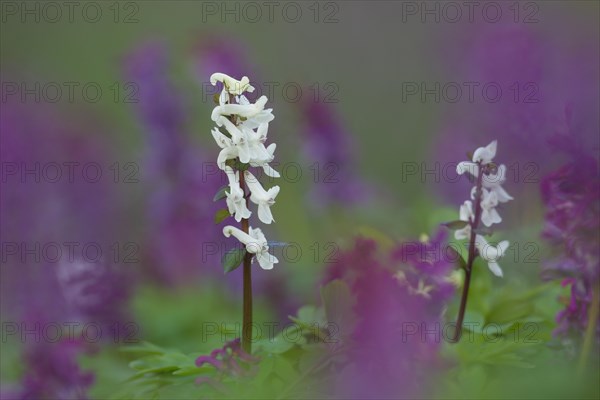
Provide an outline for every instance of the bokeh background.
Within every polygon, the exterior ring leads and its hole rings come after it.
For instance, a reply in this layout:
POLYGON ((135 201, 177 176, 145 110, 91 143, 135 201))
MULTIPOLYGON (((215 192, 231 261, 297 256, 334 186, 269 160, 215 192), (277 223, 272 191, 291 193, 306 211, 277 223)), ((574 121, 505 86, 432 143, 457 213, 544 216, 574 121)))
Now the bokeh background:
MULTIPOLYGON (((435 238, 441 223, 457 219, 459 205, 469 196, 469 181, 456 177, 454 166, 476 148, 498 139, 498 160, 510 169, 505 188, 515 199, 500 210, 504 219, 493 239, 513 241, 512 253, 503 260, 504 279, 492 277, 482 263, 473 283, 471 319, 493 322, 503 318, 541 323, 540 339, 551 354, 525 356, 531 378, 508 387, 498 383, 521 365, 497 369, 498 360, 472 360, 445 343, 439 383, 425 393, 441 397, 598 396, 597 381, 560 379, 578 357, 598 271, 598 203, 599 99, 599 3, 592 1, 487 2, 470 9, 461 2, 350 1, 346 2, 277 2, 273 9, 261 3, 172 1, 78 2, 73 11, 61 3, 3 1, 0 47, 2 90, 1 129, 2 339, 1 368, 2 398, 108 398, 131 373, 131 355, 118 350, 124 345, 143 340, 188 353, 208 352, 223 342, 217 334, 200 341, 206 323, 217 323, 219 331, 230 329, 241 319, 241 268, 224 276, 219 257, 235 243, 224 239, 212 216, 222 206, 211 199, 226 181, 213 166, 219 151, 210 134, 214 90, 208 83, 211 72, 245 75, 267 96, 275 117, 268 138, 277 144, 281 192, 273 209, 276 223, 265 229, 269 239, 289 244, 274 250, 281 261, 273 271, 254 270, 255 320, 284 322, 304 304, 319 304, 321 285, 335 265, 350 268, 356 237, 375 242, 381 252, 425 234, 435 238), (561 165, 586 160, 567 181, 587 214, 566 217, 589 222, 577 243, 585 242, 586 271, 574 275, 583 283, 587 307, 577 328, 554 318, 576 296, 563 275, 583 266, 555 267, 566 248, 550 240, 574 234, 570 230, 553 236, 547 232, 552 193, 545 183, 561 165), (90 322, 101 337, 97 340, 64 341, 64 322, 77 323, 76 332, 90 322), (517 316, 492 314, 498 302, 517 316), (58 323, 61 340, 51 341, 55 327, 58 323)), ((444 319, 453 320, 459 299, 458 291, 444 300, 444 319)), ((597 375, 597 334, 590 350, 590 376, 597 375)), ((368 257, 353 268, 373 268, 368 257)))

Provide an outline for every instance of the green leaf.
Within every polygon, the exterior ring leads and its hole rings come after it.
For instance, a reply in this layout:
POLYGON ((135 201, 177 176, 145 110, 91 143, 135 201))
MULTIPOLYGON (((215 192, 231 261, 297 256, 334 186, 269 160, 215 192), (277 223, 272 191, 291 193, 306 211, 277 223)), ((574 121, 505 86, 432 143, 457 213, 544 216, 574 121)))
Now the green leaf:
POLYGON ((222 264, 224 272, 228 273, 238 268, 241 264, 246 254, 246 248, 233 248, 225 253, 222 259, 222 264))
POLYGON ((466 266, 466 262, 461 254, 452 246, 448 246, 447 249, 448 250, 452 253, 454 258, 456 261, 455 262, 461 269, 466 270, 467 264, 466 266))
POLYGON ((229 185, 224 185, 217 191, 213 198, 213 202, 226 198, 227 192, 228 188, 229 190, 229 185))
POLYGON ((238 157, 234 159, 230 159, 226 161, 226 165, 231 167, 239 171, 244 171, 248 169, 249 168, 249 164, 240 162, 238 157))
POLYGON ((443 225, 450 229, 461 229, 465 227, 468 223, 468 221, 456 220, 444 223, 441 224, 443 225))
POLYGON ((230 216, 229 210, 227 209, 219 209, 215 214, 214 218, 215 224, 218 224, 230 216))
MULTIPOLYGON (((263 350, 268 353, 276 354, 280 354, 285 352, 291 349, 297 343, 302 345, 301 339, 294 341, 290 340, 281 333, 272 338, 267 337, 261 340, 256 343, 256 347, 263 350)), ((296 332, 288 332, 286 333, 293 337, 296 337, 296 332)))

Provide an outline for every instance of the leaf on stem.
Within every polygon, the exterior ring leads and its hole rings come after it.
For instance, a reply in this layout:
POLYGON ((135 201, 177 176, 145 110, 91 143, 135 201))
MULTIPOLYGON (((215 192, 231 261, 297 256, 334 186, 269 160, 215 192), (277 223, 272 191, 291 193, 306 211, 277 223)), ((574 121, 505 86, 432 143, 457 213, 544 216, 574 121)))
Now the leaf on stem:
POLYGON ((229 210, 227 209, 219 209, 215 214, 214 218, 215 224, 218 224, 230 216, 229 210))
POLYGON ((222 260, 222 264, 224 273, 228 273, 238 268, 241 264, 246 254, 246 250, 247 249, 243 248, 236 247, 229 250, 223 255, 222 260))
POLYGON ((229 185, 224 185, 217 191, 213 198, 213 202, 219 201, 220 200, 226 198, 228 192, 226 191, 229 189, 229 185))
POLYGON ((453 221, 447 222, 441 224, 443 225, 450 229, 461 229, 465 227, 468 223, 468 221, 457 220, 453 221))

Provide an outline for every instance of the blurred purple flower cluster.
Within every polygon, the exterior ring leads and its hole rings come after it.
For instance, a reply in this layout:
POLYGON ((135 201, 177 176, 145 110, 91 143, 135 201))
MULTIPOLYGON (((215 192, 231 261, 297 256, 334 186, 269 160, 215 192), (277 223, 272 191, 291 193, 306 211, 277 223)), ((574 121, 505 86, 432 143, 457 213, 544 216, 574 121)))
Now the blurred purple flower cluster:
MULTIPOLYGON (((196 359, 196 364, 199 368, 206 364, 212 365, 223 375, 228 375, 233 377, 246 376, 251 376, 255 374, 257 370, 257 364, 260 359, 247 353, 242 349, 240 339, 238 338, 226 343, 222 348, 215 349, 207 356, 201 356, 196 359)), ((196 383, 204 383, 211 382, 210 378, 204 377, 200 377, 196 383)))
POLYGON ((74 340, 61 340, 55 343, 36 343, 26 349, 25 360, 28 366, 24 379, 24 391, 14 397, 6 397, 7 400, 12 398, 22 400, 66 399, 83 400, 88 398, 86 392, 94 381, 94 375, 89 372, 81 371, 77 361, 77 356, 83 352, 87 351, 85 342, 74 340))
MULTIPOLYGON (((367 189, 356 165, 357 158, 352 135, 345 128, 340 117, 331 103, 318 102, 311 96, 307 96, 299 103, 303 125, 300 131, 305 159, 311 163, 311 167, 315 172, 315 178, 310 191, 311 201, 316 207, 345 206, 351 206, 366 199, 367 189)), ((318 96, 322 99, 326 96, 318 96)))
POLYGON ((15 172, 3 176, 0 210, 2 217, 3 260, 0 283, 2 320, 19 329, 10 339, 20 339, 25 375, 15 397, 24 399, 55 398, 85 398, 85 389, 92 383, 92 377, 78 370, 76 357, 84 347, 77 339, 83 324, 92 323, 100 329, 128 322, 127 302, 131 289, 131 275, 123 272, 121 262, 114 262, 109 254, 110 246, 118 239, 113 232, 125 232, 119 225, 125 205, 115 190, 113 179, 91 179, 82 173, 82 166, 93 165, 102 173, 116 158, 102 138, 101 124, 90 115, 82 113, 79 118, 67 118, 64 112, 48 104, 28 103, 11 100, 3 103, 0 118, 1 143, 0 154, 4 166, 13 166, 15 172), (72 333, 68 328, 60 329, 56 340, 45 337, 46 326, 64 327, 67 322, 75 327, 72 333), (83 250, 87 244, 103 253, 96 258, 83 250))
MULTIPOLYGON (((582 337, 589 324, 589 311, 593 306, 593 302, 599 301, 597 296, 600 276, 600 195, 600 177, 597 158, 584 151, 572 152, 572 161, 544 177, 541 187, 543 200, 546 208, 546 221, 542 236, 561 250, 561 254, 543 266, 542 277, 547 280, 561 278, 564 286, 570 285, 571 289, 570 298, 564 308, 557 316, 558 327, 554 333, 566 337, 572 336, 582 337), (592 295, 596 291, 596 298, 592 295)), ((597 334, 600 338, 600 320, 594 322, 597 334)))
POLYGON ((358 398, 410 396, 423 394, 427 378, 440 365, 437 353, 444 338, 442 318, 447 302, 453 295, 454 287, 448 279, 454 265, 443 256, 446 234, 441 231, 427 242, 408 242, 400 245, 388 254, 380 250, 375 241, 359 238, 352 249, 341 254, 339 261, 328 270, 326 280, 341 279, 348 284, 355 298, 354 310, 357 317, 357 322, 351 337, 358 344, 347 351, 350 365, 337 375, 336 394, 345 397, 358 398))
POLYGON ((224 183, 214 163, 190 140, 186 133, 186 112, 183 100, 168 78, 168 64, 167 47, 159 42, 147 42, 133 49, 126 58, 125 67, 126 78, 139 84, 140 98, 136 108, 143 128, 146 145, 145 163, 147 170, 146 180, 149 184, 148 193, 149 198, 146 211, 149 236, 148 240, 150 251, 147 260, 157 278, 164 283, 173 285, 186 283, 202 274, 210 274, 218 271, 224 239, 213 226, 213 217, 219 206, 211 201, 212 197, 224 183))
MULTIPOLYGON (((586 38, 577 39, 577 46, 566 47, 561 38, 536 32, 532 26, 500 23, 465 27, 462 38, 452 35, 452 44, 441 40, 445 47, 439 51, 444 60, 445 73, 451 72, 451 81, 464 83, 460 101, 456 104, 448 104, 446 116, 443 120, 433 158, 446 165, 463 156, 470 143, 499 139, 510 151, 506 156, 509 183, 515 183, 513 191, 535 190, 541 176, 558 166, 555 158, 546 156, 551 149, 549 145, 553 136, 567 133, 571 118, 575 126, 570 135, 570 142, 593 149, 599 149, 598 132, 600 128, 597 113, 600 103, 595 89, 599 84, 599 50, 592 39, 586 38), (469 101, 467 82, 473 87, 473 100, 469 101)), ((459 181, 450 178, 435 187, 455 201, 470 186, 465 178, 459 181)))

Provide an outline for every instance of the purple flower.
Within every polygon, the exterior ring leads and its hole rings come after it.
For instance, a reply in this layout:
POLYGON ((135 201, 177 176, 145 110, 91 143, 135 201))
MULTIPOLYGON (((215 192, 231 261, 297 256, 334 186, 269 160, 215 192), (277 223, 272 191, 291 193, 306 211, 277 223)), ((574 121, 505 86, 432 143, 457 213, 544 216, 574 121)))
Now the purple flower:
MULTIPOLYGON (((573 158, 571 162, 546 176, 541 185, 542 196, 546 211, 543 237, 562 250, 560 255, 543 266, 542 277, 547 280, 559 278, 563 279, 563 285, 572 287, 570 297, 565 307, 557 316, 558 327, 555 333, 562 336, 582 336, 588 325, 588 312, 593 300, 593 291, 598 290, 600 267, 600 249, 597 245, 600 241, 600 178, 597 159, 583 151, 570 150, 573 158)), ((597 332, 600 337, 600 328, 597 332)))
POLYGON ((42 342, 27 344, 24 360, 27 366, 26 372, 23 382, 23 389, 19 396, 20 400, 59 399, 74 399, 83 400, 87 398, 86 392, 95 379, 92 373, 83 371, 79 368, 76 357, 82 352, 84 343, 72 340, 61 340, 56 343, 42 342))
MULTIPOLYGON (((577 40, 577 48, 567 47, 551 33, 538 34, 529 25, 500 23, 483 25, 475 28, 470 24, 464 28, 464 37, 451 36, 452 43, 444 42, 446 49, 444 67, 454 72, 447 80, 474 83, 473 100, 469 101, 469 89, 463 84, 460 101, 448 108, 448 114, 442 117, 442 127, 432 156, 444 165, 463 154, 465 141, 478 142, 497 139, 512 150, 506 156, 509 182, 515 184, 512 189, 515 194, 535 188, 540 177, 558 165, 555 157, 547 157, 551 137, 571 130, 570 141, 594 149, 598 148, 598 126, 597 110, 600 105, 596 90, 599 84, 597 40, 577 40)), ((454 181, 452 176, 436 187, 455 201, 464 180, 454 181)))
POLYGON ((16 246, 16 252, 8 255, 0 271, 0 303, 3 318, 14 321, 34 333, 25 339, 23 365, 24 375, 17 398, 30 399, 85 398, 85 392, 92 381, 92 375, 78 370, 76 356, 85 348, 68 334, 55 343, 40 337, 47 324, 71 323, 76 337, 82 325, 91 321, 102 329, 128 319, 126 309, 131 280, 115 264, 111 266, 110 245, 123 236, 115 237, 114 232, 128 232, 121 225, 125 202, 118 197, 112 177, 96 180, 82 172, 82 167, 93 163, 105 172, 118 157, 103 140, 104 134, 98 127, 102 126, 93 115, 65 116, 48 104, 8 102, 3 103, 0 118, 0 159, 17 167, 17 172, 3 181, 0 199, 2 245, 9 243, 16 246), (99 247, 105 256, 93 261, 94 252, 84 252, 83 247, 94 250, 99 247), (24 177, 20 172, 25 169, 31 172, 24 177), (82 261, 87 256, 90 260, 82 261))
MULTIPOLYGON (((228 342, 221 348, 213 350, 209 356, 201 356, 196 359, 196 364, 199 368, 206 364, 210 364, 218 370, 221 378, 226 375, 234 377, 242 377, 253 376, 256 372, 258 363, 260 359, 247 353, 242 349, 240 339, 238 338, 228 342)), ((197 383, 207 383, 207 377, 200 377, 197 383)))
POLYGON ((188 283, 190 278, 198 277, 202 271, 210 273, 219 271, 220 255, 223 251, 224 240, 216 230, 206 228, 213 225, 213 217, 218 208, 217 204, 200 200, 211 198, 224 183, 215 163, 209 163, 203 152, 191 143, 185 131, 185 115, 181 98, 167 77, 168 73, 168 60, 165 46, 157 42, 151 42, 142 45, 132 51, 125 60, 126 77, 139 85, 140 97, 137 110, 146 134, 147 144, 146 164, 149 172, 148 179, 150 183, 147 211, 150 235, 149 246, 152 250, 147 256, 157 278, 168 284, 188 283))
POLYGON ((443 257, 445 233, 439 232, 429 243, 411 242, 400 245, 388 255, 382 254, 374 241, 357 238, 354 248, 341 254, 339 261, 328 270, 326 280, 341 279, 348 284, 355 298, 354 310, 357 316, 357 322, 352 334, 353 343, 347 351, 350 363, 337 376, 336 395, 357 397, 416 396, 422 388, 426 378, 438 364, 437 353, 443 337, 441 316, 446 303, 452 296, 454 290, 447 277, 454 266, 443 257))
POLYGON ((326 207, 338 204, 350 206, 366 199, 366 188, 356 166, 357 160, 352 136, 344 127, 340 118, 330 103, 317 102, 310 96, 299 103, 304 125, 301 129, 304 155, 316 175, 314 184, 310 193, 313 203, 319 207, 326 207))

